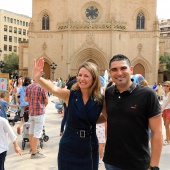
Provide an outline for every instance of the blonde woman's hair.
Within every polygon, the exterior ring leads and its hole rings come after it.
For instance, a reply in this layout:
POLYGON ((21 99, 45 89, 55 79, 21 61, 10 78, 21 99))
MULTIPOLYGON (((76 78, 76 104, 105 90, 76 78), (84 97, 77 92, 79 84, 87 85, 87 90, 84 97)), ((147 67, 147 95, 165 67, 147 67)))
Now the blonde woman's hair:
POLYGON ((170 81, 166 81, 162 84, 168 84, 169 86, 169 92, 170 90, 170 81))
POLYGON ((141 85, 149 87, 149 84, 148 83, 145 79, 141 81, 140 84, 141 85))
MULTIPOLYGON (((86 62, 80 66, 78 70, 78 75, 81 68, 83 68, 87 69, 91 74, 93 79, 93 81, 91 87, 89 89, 89 95, 93 97, 95 99, 96 99, 97 102, 100 103, 102 102, 102 96, 100 92, 101 86, 101 84, 99 72, 97 65, 93 64, 95 63, 88 62, 86 62)), ((79 83, 75 83, 72 87, 72 90, 76 91, 80 89, 80 88, 78 84, 79 83)))

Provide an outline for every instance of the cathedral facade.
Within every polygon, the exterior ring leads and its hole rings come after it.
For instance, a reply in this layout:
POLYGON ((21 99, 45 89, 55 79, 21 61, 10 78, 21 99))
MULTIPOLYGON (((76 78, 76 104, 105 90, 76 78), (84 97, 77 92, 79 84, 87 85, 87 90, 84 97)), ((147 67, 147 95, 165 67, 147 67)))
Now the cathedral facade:
POLYGON ((56 79, 56 78, 61 77, 65 80, 69 76, 73 76, 77 74, 77 69, 83 62, 88 61, 92 62, 98 65, 101 76, 108 68, 108 64, 113 55, 120 54, 124 54, 130 59, 134 68, 134 74, 138 73, 143 75, 150 84, 153 84, 158 79, 159 53, 159 28, 156 13, 156 0, 92 0, 94 1, 84 0, 33 0, 33 9, 32 18, 29 25, 29 40, 27 44, 24 43, 20 45, 20 72, 21 74, 28 71, 28 75, 31 77, 33 65, 33 60, 43 57, 45 61, 44 72, 46 78, 56 79), (57 64, 57 68, 52 71, 49 66, 53 63, 57 64))

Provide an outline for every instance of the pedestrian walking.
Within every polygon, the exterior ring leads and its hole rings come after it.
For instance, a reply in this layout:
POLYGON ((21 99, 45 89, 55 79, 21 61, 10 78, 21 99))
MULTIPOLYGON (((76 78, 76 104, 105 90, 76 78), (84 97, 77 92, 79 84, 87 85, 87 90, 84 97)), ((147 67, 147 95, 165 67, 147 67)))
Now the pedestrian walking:
MULTIPOLYGON (((29 137, 30 147, 31 159, 41 158, 45 158, 47 156, 37 151, 37 149, 39 142, 39 137, 40 139, 42 135, 45 118, 45 107, 47 106, 48 102, 48 92, 44 89, 35 81, 33 83, 26 87, 25 101, 29 102, 29 121, 30 125, 29 132, 29 137)), ((49 82, 48 79, 47 82, 49 82)))
POLYGON ((163 86, 164 88, 163 100, 162 105, 162 110, 163 114, 162 115, 164 123, 166 134, 166 139, 164 140, 164 144, 165 146, 170 144, 170 81, 165 81, 163 86))

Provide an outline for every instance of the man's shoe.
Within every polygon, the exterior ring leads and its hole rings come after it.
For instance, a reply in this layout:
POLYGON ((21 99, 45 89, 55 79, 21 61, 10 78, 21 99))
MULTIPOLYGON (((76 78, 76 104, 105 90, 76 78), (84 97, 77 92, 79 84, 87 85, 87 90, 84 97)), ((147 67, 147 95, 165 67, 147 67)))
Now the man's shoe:
MULTIPOLYGON (((37 148, 37 152, 39 152, 39 154, 42 149, 41 148, 37 148)), ((32 154, 32 149, 30 149, 29 152, 29 154, 32 154)))
POLYGON ((46 157, 46 155, 38 152, 37 153, 33 155, 32 153, 31 155, 31 159, 44 158, 46 157))

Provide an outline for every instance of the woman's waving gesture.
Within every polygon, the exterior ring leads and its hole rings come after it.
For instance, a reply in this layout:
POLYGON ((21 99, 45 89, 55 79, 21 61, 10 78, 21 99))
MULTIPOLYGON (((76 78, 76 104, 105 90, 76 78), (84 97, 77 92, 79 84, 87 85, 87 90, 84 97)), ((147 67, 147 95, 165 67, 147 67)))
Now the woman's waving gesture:
POLYGON ((52 82, 47 80, 43 78, 42 77, 44 65, 44 61, 43 58, 39 58, 37 62, 36 63, 36 59, 34 59, 33 75, 34 78, 37 83, 39 84, 48 91, 52 93, 53 94, 66 102, 66 104, 68 104, 69 94, 70 96, 70 91, 66 89, 62 89, 58 87, 55 86, 52 82))
POLYGON ((39 77, 41 77, 43 72, 44 62, 43 58, 40 58, 37 63, 35 58, 34 61, 34 65, 33 72, 33 76, 36 81, 39 79, 41 78, 39 77))

